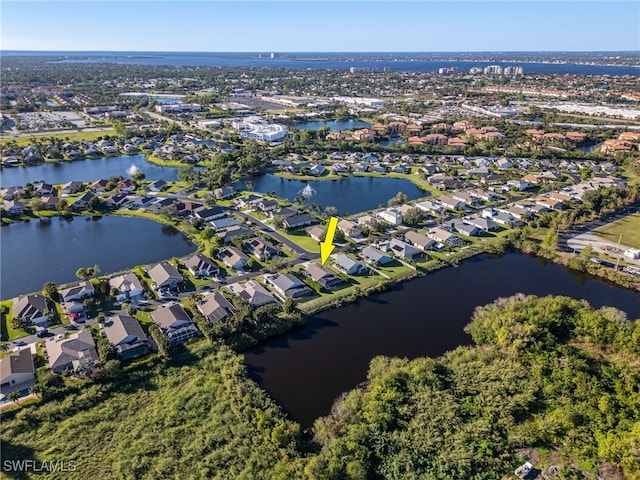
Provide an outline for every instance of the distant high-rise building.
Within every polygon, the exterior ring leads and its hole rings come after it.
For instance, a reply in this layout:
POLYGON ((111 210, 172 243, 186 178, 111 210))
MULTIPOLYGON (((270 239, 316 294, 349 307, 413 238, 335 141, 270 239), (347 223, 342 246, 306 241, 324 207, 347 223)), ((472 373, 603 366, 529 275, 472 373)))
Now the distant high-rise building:
POLYGON ((455 67, 447 67, 445 68, 439 68, 439 74, 442 75, 447 75, 454 74, 457 70, 457 68, 455 67))
POLYGON ((484 68, 484 74, 489 75, 502 75, 503 71, 502 67, 498 65, 491 65, 484 68))
POLYGON ((509 66, 504 68, 504 72, 503 70, 504 75, 512 76, 521 75, 523 74, 523 67, 519 66, 509 66))
POLYGON ((480 67, 472 67, 469 72, 469 73, 474 75, 481 74, 483 73, 483 69, 480 67))

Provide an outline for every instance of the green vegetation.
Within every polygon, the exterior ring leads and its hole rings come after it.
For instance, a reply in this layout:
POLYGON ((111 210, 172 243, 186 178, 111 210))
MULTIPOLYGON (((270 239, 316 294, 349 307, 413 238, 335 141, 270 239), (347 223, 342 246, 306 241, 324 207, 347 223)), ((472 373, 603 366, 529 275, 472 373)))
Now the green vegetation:
POLYGON ((617 243, 622 234, 621 244, 627 246, 640 249, 640 214, 634 214, 595 230, 595 234, 608 241, 617 243))
MULTIPOLYGON (((153 355, 125 366, 109 359, 103 371, 87 382, 61 381, 49 374, 42 377, 39 391, 42 401, 2 411, 2 459, 74 460, 78 470, 66 474, 68 478, 147 478, 348 479, 452 478, 501 479, 526 459, 536 458, 534 466, 544 473, 554 469, 564 478, 594 478, 619 470, 630 480, 640 479, 637 446, 640 436, 640 320, 630 321, 623 312, 607 307, 595 310, 583 302, 563 297, 542 298, 517 296, 477 308, 467 329, 477 346, 459 348, 440 359, 391 359, 377 356, 371 363, 367 383, 337 401, 329 415, 314 422, 313 438, 303 443, 299 426, 287 420, 257 385, 248 379, 241 358, 224 345, 202 339, 174 349, 170 357, 153 355)), ((57 473, 44 473, 37 478, 56 478, 57 473)))
POLYGON ((106 136, 113 136, 116 132, 112 129, 106 129, 108 130, 94 131, 73 131, 58 133, 47 133, 27 135, 16 137, 8 137, 0 138, 0 146, 4 146, 8 143, 14 143, 19 147, 24 147, 30 145, 36 140, 45 141, 51 139, 60 139, 68 142, 85 141, 95 141, 106 136))

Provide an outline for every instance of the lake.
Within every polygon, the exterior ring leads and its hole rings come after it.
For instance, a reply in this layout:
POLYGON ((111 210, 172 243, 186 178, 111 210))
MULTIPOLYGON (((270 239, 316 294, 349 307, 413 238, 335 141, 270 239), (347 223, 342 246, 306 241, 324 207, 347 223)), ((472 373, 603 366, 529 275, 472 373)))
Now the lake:
POLYGON ((310 427, 316 418, 328 414, 335 398, 365 381, 370 360, 377 355, 412 358, 423 356, 437 357, 458 346, 471 344, 471 339, 463 330, 476 306, 488 304, 499 297, 510 296, 519 292, 541 296, 553 294, 588 300, 595 307, 611 305, 627 312, 630 318, 640 318, 640 295, 532 256, 510 252, 499 259, 486 255, 466 260, 457 268, 449 268, 395 286, 391 291, 361 299, 358 303, 320 313, 309 318, 304 328, 291 332, 245 352, 245 360, 251 375, 291 417, 305 428, 310 427))
POLYGON ((130 177, 134 170, 141 171, 145 174, 145 179, 154 180, 176 181, 179 168, 163 167, 148 163, 144 154, 136 155, 126 155, 74 161, 65 161, 57 163, 47 163, 26 167, 7 167, 2 169, 0 175, 0 185, 4 188, 12 186, 21 186, 27 183, 43 180, 50 184, 63 183, 74 181, 90 182, 102 178, 107 179, 113 176, 119 176, 130 177))
MULTIPOLYGON (((307 195, 306 205, 316 203, 326 207, 332 206, 337 208, 339 214, 344 215, 375 209, 381 204, 387 205, 387 201, 400 191, 406 194, 409 200, 429 195, 407 179, 372 177, 345 177, 335 180, 328 180, 306 181, 286 179, 272 174, 267 174, 248 179, 253 183, 253 190, 264 193, 275 192, 276 196, 292 201, 300 195, 307 195)), ((246 189, 246 180, 236 182, 235 188, 246 189)))
POLYGON ((115 217, 74 217, 69 221, 57 217, 49 220, 35 220, 17 223, 0 228, 0 262, 2 266, 2 275, 0 281, 0 298, 5 299, 18 295, 41 290, 44 284, 49 281, 60 284, 77 280, 75 273, 78 268, 98 265, 104 274, 123 270, 137 265, 150 263, 173 257, 183 256, 195 251, 196 247, 181 233, 174 228, 146 219, 115 217))

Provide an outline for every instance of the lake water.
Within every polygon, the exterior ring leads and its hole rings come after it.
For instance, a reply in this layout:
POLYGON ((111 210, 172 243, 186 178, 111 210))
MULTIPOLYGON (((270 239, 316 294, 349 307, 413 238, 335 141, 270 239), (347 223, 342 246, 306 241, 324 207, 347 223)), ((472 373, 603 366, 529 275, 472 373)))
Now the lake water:
MULTIPOLYGON (((296 197, 308 192, 307 206, 316 202, 326 208, 332 206, 337 208, 339 215, 351 214, 376 208, 381 204, 386 205, 388 200, 393 197, 400 191, 406 194, 410 200, 429 195, 407 179, 372 177, 346 177, 335 180, 304 181, 287 179, 270 174, 249 178, 253 185, 253 190, 257 192, 274 192, 279 197, 293 201, 296 197)), ((245 181, 236 182, 236 188, 246 189, 245 181)))
POLYGON ((367 128, 371 126, 371 123, 351 119, 343 121, 338 120, 328 121, 313 121, 294 124, 292 127, 299 130, 318 130, 326 125, 330 131, 355 130, 356 129, 367 128))
POLYGON ((146 219, 115 217, 75 217, 70 221, 55 217, 46 221, 35 220, 13 224, 0 228, 0 261, 2 268, 0 283, 0 298, 7 299, 17 295, 41 290, 44 284, 49 281, 59 284, 77 280, 75 273, 78 268, 98 265, 103 273, 115 272, 138 265, 186 255, 196 250, 195 245, 174 228, 146 219))
POLYGON ((87 182, 97 180, 101 178, 106 179, 113 176, 122 176, 130 178, 131 166, 144 173, 147 180, 158 180, 173 181, 177 180, 178 168, 164 167, 148 163, 144 154, 138 154, 73 161, 67 161, 56 163, 47 163, 26 167, 5 167, 0 172, 0 185, 4 188, 12 186, 20 186, 32 182, 43 180, 50 184, 63 183, 70 181, 78 181, 87 182))
POLYGON ((305 327, 272 340, 245 353, 245 360, 251 375, 303 427, 309 427, 317 417, 328 414, 335 398, 365 381, 370 360, 377 355, 412 358, 423 356, 437 357, 458 346, 471 344, 471 339, 463 330, 476 306, 488 304, 499 297, 510 296, 519 292, 541 296, 553 294, 588 300, 594 307, 611 305, 627 312, 630 318, 640 318, 640 294, 614 286, 538 258, 510 252, 499 259, 485 255, 464 261, 458 268, 449 268, 395 286, 391 291, 376 295, 347 306, 322 312, 309 318, 305 327))

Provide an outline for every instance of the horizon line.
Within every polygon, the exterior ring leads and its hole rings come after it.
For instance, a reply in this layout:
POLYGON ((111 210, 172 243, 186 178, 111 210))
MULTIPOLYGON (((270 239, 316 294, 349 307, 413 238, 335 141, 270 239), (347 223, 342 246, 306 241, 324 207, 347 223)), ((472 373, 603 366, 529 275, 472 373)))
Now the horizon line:
POLYGON ((373 54, 377 53, 386 54, 399 54, 403 53, 414 54, 455 53, 628 53, 640 55, 640 50, 526 50, 450 50, 452 51, 421 50, 323 50, 287 51, 283 50, 271 50, 267 49, 259 50, 240 50, 236 51, 230 50, 129 50, 108 49, 96 50, 38 49, 21 49, 1 48, 0 52, 49 52, 53 53, 58 52, 81 53, 132 53, 263 53, 286 54, 309 54, 313 53, 320 54, 354 53, 365 54, 373 54))

